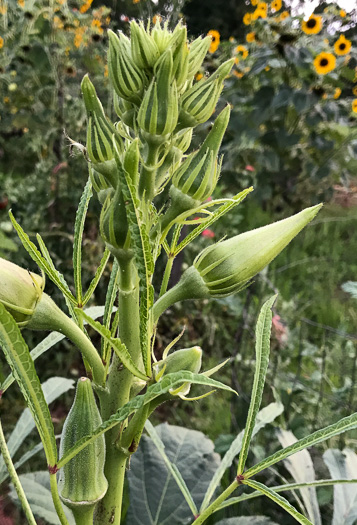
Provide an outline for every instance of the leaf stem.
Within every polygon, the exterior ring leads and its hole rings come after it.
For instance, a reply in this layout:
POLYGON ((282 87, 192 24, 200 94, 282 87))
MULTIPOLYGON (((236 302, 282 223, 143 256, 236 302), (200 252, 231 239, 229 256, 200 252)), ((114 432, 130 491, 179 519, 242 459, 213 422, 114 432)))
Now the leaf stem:
POLYGON ((37 525, 31 509, 17 473, 13 464, 10 453, 7 446, 1 423, 0 420, 0 451, 2 455, 10 477, 22 506, 24 512, 26 516, 27 520, 30 525, 37 525))
POLYGON ((57 477, 56 473, 52 473, 54 474, 50 474, 50 485, 52 498, 58 517, 60 521, 61 525, 69 525, 68 521, 63 508, 61 501, 59 497, 57 482, 57 477))
POLYGON ((197 518, 194 522, 194 525, 200 525, 204 523, 209 516, 215 512, 222 503, 224 501, 236 490, 239 485, 238 479, 235 479, 224 492, 203 511, 197 518))

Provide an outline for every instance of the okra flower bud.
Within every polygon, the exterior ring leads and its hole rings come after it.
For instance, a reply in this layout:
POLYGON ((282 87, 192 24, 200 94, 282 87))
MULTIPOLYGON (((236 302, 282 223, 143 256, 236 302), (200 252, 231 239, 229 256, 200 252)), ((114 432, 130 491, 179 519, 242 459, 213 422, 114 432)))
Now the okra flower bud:
POLYGON ((212 42, 211 37, 207 36, 203 39, 200 37, 195 40, 190 44, 189 49, 189 53, 188 62, 189 60, 188 69, 188 79, 192 78, 197 72, 201 66, 204 59, 207 53, 212 42))
POLYGON ((230 239, 220 242, 205 249, 196 257, 192 266, 186 270, 178 284, 161 297, 154 306, 153 317, 155 322, 164 310, 177 301, 188 299, 213 297, 217 298, 228 296, 243 289, 255 275, 265 268, 315 216, 323 204, 305 209, 299 213, 288 218, 257 229, 240 234, 230 239))
POLYGON ((43 277, 22 268, 0 257, 0 301, 13 317, 20 327, 26 325, 30 320, 33 315, 37 305, 41 298, 45 282, 43 277))
POLYGON ((148 68, 152 68, 160 55, 158 47, 153 37, 146 31, 142 22, 138 24, 133 20, 130 25, 131 33, 131 49, 132 57, 137 66, 143 69, 148 68))
POLYGON ((116 184, 115 172, 115 164, 113 146, 113 135, 119 151, 123 151, 122 139, 111 122, 106 118, 101 102, 97 96, 96 91, 87 74, 83 79, 81 86, 88 118, 87 131, 87 142, 86 146, 88 156, 95 166, 96 170, 104 175, 115 188, 116 184))
POLYGON ((172 38, 172 32, 168 28, 168 21, 164 21, 163 28, 158 18, 151 32, 151 35, 154 40, 156 44, 160 54, 164 52, 169 46, 170 42, 172 38))
POLYGON ((128 238, 128 225, 124 199, 120 185, 118 184, 116 189, 108 195, 102 209, 100 217, 100 227, 101 235, 110 250, 114 252, 119 249, 122 249, 126 246, 128 238))
POLYGON ((172 50, 173 58, 173 75, 176 81, 177 89, 180 90, 184 85, 187 79, 188 75, 188 65, 189 67, 188 58, 189 52, 187 44, 187 28, 178 24, 174 30, 170 44, 172 50))
POLYGON ((163 57, 160 63, 156 76, 152 81, 144 97, 140 107, 137 120, 140 128, 150 135, 161 136, 164 142, 176 127, 178 116, 178 99, 176 86, 176 82, 172 81, 173 63, 172 52, 169 50, 163 57))
POLYGON ((119 38, 112 30, 108 31, 109 38, 108 67, 109 77, 116 93, 124 99, 139 105, 141 101, 141 97, 146 83, 146 79, 143 73, 131 58, 130 41, 120 33, 119 38))
MULTIPOLYGON (((62 500, 73 512, 77 522, 89 523, 92 517, 96 503, 102 499, 107 491, 108 483, 104 474, 105 452, 105 439, 103 433, 74 457, 59 471, 59 493, 62 500), (85 516, 89 521, 83 521, 85 516)), ((60 446, 60 454, 61 458, 81 437, 90 435, 102 422, 101 417, 94 396, 90 380, 83 377, 78 381, 74 403, 64 423, 60 446)))
MULTIPOLYGON (((202 364, 202 349, 197 346, 190 348, 177 350, 163 360, 157 363, 154 367, 155 375, 159 377, 162 377, 168 374, 175 373, 185 370, 193 373, 197 373, 200 371, 202 364)), ((190 383, 184 383, 179 389, 171 390, 169 391, 171 395, 188 395, 191 385, 190 383)))
POLYGON ((136 111, 135 107, 132 103, 120 98, 114 91, 113 96, 113 101, 114 109, 117 115, 123 123, 133 129, 135 127, 136 111))

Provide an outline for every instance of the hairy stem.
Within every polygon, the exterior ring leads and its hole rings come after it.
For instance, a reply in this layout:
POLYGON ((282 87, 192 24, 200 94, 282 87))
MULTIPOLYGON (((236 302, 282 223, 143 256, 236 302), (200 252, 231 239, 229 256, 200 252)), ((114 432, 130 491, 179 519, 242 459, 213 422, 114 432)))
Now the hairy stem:
POLYGON ((86 508, 72 509, 73 514, 74 516, 76 525, 93 525, 93 523, 94 505, 92 505, 86 508))
POLYGON ((145 159, 145 163, 142 168, 139 184, 139 194, 141 198, 145 193, 145 199, 148 203, 153 199, 155 190, 155 181, 157 169, 158 155, 158 147, 154 145, 148 145, 148 149, 147 158, 145 159))
POLYGON ((30 525, 36 525, 36 522, 29 504, 22 486, 16 471, 13 464, 6 442, 1 423, 0 420, 0 451, 2 455, 10 477, 16 491, 27 520, 30 525))

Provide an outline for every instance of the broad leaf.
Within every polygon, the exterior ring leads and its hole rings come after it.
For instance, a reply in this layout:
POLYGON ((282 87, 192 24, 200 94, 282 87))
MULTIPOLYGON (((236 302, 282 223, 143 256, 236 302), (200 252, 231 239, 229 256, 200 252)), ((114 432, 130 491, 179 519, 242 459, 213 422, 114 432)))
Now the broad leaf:
POLYGON ((14 319, 6 310, 4 306, 0 302, 0 345, 5 355, 7 361, 17 382, 34 419, 42 441, 45 451, 47 460, 49 465, 55 465, 57 460, 57 450, 52 421, 48 407, 28 348, 14 319))
POLYGON ((113 338, 110 331, 101 324, 85 314, 82 310, 76 309, 77 314, 85 319, 90 326, 99 333, 114 350, 117 355, 122 362, 125 367, 134 375, 139 378, 145 381, 149 379, 149 378, 139 370, 133 361, 129 352, 127 348, 124 343, 123 344, 119 338, 113 338))
POLYGON ((62 281, 63 277, 61 277, 58 271, 54 269, 42 255, 35 245, 17 222, 10 210, 9 214, 11 221, 24 247, 31 257, 44 272, 54 283, 61 291, 66 298, 73 304, 77 304, 76 300, 72 293, 68 291, 68 287, 64 285, 62 281))
MULTIPOLYGON (((35 427, 35 423, 29 409, 28 408, 23 411, 7 441, 7 446, 11 457, 13 457, 25 439, 35 427)), ((47 380, 42 386, 42 388, 45 400, 48 405, 65 392, 73 388, 74 382, 73 380, 59 377, 54 377, 47 380)), ((0 483, 4 481, 8 476, 7 470, 2 457, 0 457, 0 483)))
POLYGON ((255 372, 253 384, 251 400, 248 413, 246 425, 244 432, 240 456, 238 461, 237 474, 242 474, 247 459, 250 443, 256 419, 261 403, 265 381, 266 374, 269 362, 271 325, 272 321, 272 313, 271 309, 276 298, 276 295, 265 302, 259 315, 256 328, 256 355, 255 372))
POLYGON ((92 184, 90 179, 88 179, 81 197, 76 214, 74 233, 73 256, 74 281, 77 301, 78 305, 82 305, 82 282, 81 277, 82 267, 81 269, 82 261, 82 241, 86 216, 90 200, 92 196, 92 184))
MULTIPOLYGON (((193 519, 193 513, 179 488, 171 472, 152 440, 144 435, 137 452, 132 458, 128 477, 131 503, 127 514, 127 523, 131 525, 178 525, 191 523, 193 519)), ((214 444, 200 432, 166 424, 156 426, 156 431, 165 448, 165 453, 171 465, 175 466, 180 473, 187 489, 191 494, 196 507, 200 505, 208 483, 219 462, 219 455, 214 453, 214 444)))
POLYGON ((278 451, 246 471, 244 475, 250 477, 260 472, 265 469, 299 451, 326 440, 332 437, 353 429, 357 428, 357 412, 351 415, 342 419, 336 423, 319 430, 308 436, 301 439, 292 445, 278 451))
MULTIPOLYGON (((50 489, 49 474, 45 471, 39 471, 33 473, 23 474, 19 476, 22 485, 32 510, 35 515, 39 518, 45 520, 46 523, 53 525, 60 525, 60 521, 55 510, 52 499, 50 489)), ((75 525, 75 521, 71 512, 67 507, 64 507, 64 511, 70 525, 75 525)), ((10 495, 13 500, 17 501, 17 495, 13 487, 11 489, 10 495)))
MULTIPOLYGON (((315 473, 313 463, 309 452, 305 449, 295 454, 284 461, 284 465, 296 482, 299 483, 310 482, 315 480, 315 473)), ((321 517, 315 488, 313 487, 299 489, 308 515, 311 521, 316 525, 321 525, 321 517)), ((278 436, 281 446, 285 447, 297 442, 296 438, 292 432, 281 429, 278 432, 278 436)))
MULTIPOLYGON (((332 525, 354 525, 357 519, 357 484, 351 485, 334 485, 334 508, 332 525)), ((349 479, 357 478, 357 454, 350 449, 345 449, 342 451, 335 449, 328 449, 323 456, 324 461, 330 472, 331 477, 334 479, 342 478, 349 479)))
POLYGON ((299 512, 282 496, 278 494, 271 489, 259 482, 252 480, 248 480, 243 483, 259 491, 277 504, 281 507, 287 512, 294 517, 296 521, 302 525, 315 525, 305 517, 299 512))
MULTIPOLYGON (((233 441, 229 449, 224 456, 210 483, 201 506, 200 512, 202 512, 209 504, 225 472, 232 464, 235 458, 240 452, 243 440, 244 430, 242 430, 233 441)), ((253 438, 265 425, 270 423, 273 421, 283 412, 284 408, 281 403, 272 403, 264 408, 258 413, 252 435, 253 438)))
POLYGON ((235 393, 232 388, 217 381, 206 377, 201 374, 197 374, 187 371, 182 371, 177 373, 168 374, 161 379, 160 382, 148 387, 146 393, 135 397, 122 407, 106 421, 101 424, 91 435, 85 436, 81 439, 68 451, 61 458, 58 463, 58 468, 61 468, 77 454, 100 435, 107 431, 126 419, 132 414, 142 407, 159 397, 169 392, 169 390, 177 388, 184 383, 189 383, 202 385, 224 390, 235 393))

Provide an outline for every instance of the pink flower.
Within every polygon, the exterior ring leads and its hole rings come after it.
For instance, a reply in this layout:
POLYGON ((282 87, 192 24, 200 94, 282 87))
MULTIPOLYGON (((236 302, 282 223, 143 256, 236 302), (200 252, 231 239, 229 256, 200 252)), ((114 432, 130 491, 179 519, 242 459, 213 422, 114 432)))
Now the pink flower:
POLYGON ((203 231, 201 235, 204 237, 209 238, 213 238, 215 237, 215 233, 211 230, 210 229, 207 229, 203 230, 203 231))
POLYGON ((252 165, 246 165, 245 168, 245 170, 252 172, 256 170, 255 169, 252 165))

